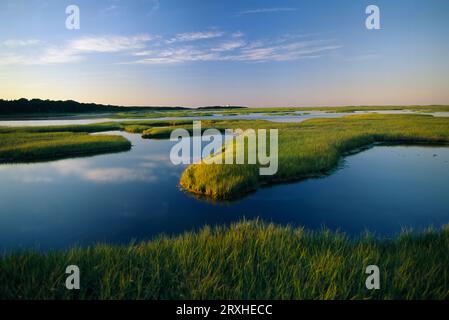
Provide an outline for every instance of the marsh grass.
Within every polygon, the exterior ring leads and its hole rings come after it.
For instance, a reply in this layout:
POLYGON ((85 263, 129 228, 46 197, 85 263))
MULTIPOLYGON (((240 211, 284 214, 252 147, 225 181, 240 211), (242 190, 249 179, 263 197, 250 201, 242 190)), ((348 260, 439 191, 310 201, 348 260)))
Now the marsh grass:
POLYGON ((253 114, 264 114, 272 116, 293 116, 298 115, 297 112, 305 113, 303 112, 314 111, 322 111, 330 113, 352 113, 358 111, 390 111, 409 110, 417 112, 449 112, 449 106, 443 105, 430 105, 428 106, 352 106, 330 107, 287 107, 265 108, 239 108, 219 109, 211 111, 197 110, 184 110, 172 111, 168 110, 162 111, 154 111, 150 112, 146 111, 141 112, 137 111, 123 112, 117 114, 112 118, 129 118, 133 119, 146 118, 155 118, 153 119, 168 117, 206 117, 218 114, 229 116, 233 116, 253 114))
POLYGON ((254 128, 279 129, 279 171, 273 176, 259 176, 259 165, 232 165, 206 164, 202 163, 189 166, 184 172, 180 181, 181 186, 190 192, 214 199, 234 199, 268 184, 290 181, 294 181, 327 174, 337 167, 344 155, 366 148, 376 143, 389 143, 412 144, 422 143, 439 144, 449 144, 449 119, 429 116, 411 115, 353 115, 342 118, 334 119, 311 119, 301 123, 270 123, 258 121, 238 122, 226 122, 232 128, 237 128, 244 123, 243 129, 249 126, 254 128))
MULTIPOLYGON (((228 227, 206 227, 199 231, 186 233, 176 237, 160 236, 149 242, 118 246, 101 244, 90 247, 43 253, 30 251, 0 254, 0 299, 449 299, 449 227, 417 234, 405 232, 393 239, 380 239, 367 235, 354 239, 343 234, 326 231, 312 232, 299 228, 269 224, 258 221, 243 221, 228 227), (73 263, 81 268, 81 290, 72 292, 65 289, 65 268, 73 263), (365 268, 373 263, 381 268, 381 291, 368 291, 365 287, 365 268)), ((193 165, 184 172, 180 182, 193 192, 215 197, 232 197, 268 184, 323 174, 336 167, 343 156, 376 143, 431 143, 440 144, 449 142, 449 119, 409 115, 365 115, 334 119, 315 119, 300 123, 273 123, 265 121, 212 121, 204 123, 205 127, 253 129, 280 129, 280 169, 276 177, 259 177, 257 165, 193 165)), ((131 146, 124 137, 103 135, 88 135, 93 132, 120 130, 144 134, 147 130, 157 129, 163 139, 176 127, 190 129, 192 122, 136 121, 123 123, 108 123, 91 125, 30 128, 0 128, 0 158, 9 158, 14 162, 30 159, 34 160, 74 155, 87 152, 110 151, 131 146)))
POLYGON ((131 148, 131 144, 126 138, 115 135, 90 135, 90 133, 113 131, 124 131, 132 133, 140 133, 151 128, 161 126, 172 126, 190 123, 185 121, 131 121, 129 122, 112 122, 83 125, 49 126, 37 127, 0 127, 0 163, 34 162, 60 159, 77 156, 86 156, 111 152, 117 152, 126 151, 131 148))
MULTIPOLYGON (((193 133, 193 123, 194 122, 190 121, 187 126, 185 124, 181 125, 177 125, 156 127, 150 128, 144 131, 143 130, 142 138, 147 139, 168 139, 171 135, 174 130, 178 129, 182 129, 188 132, 192 137, 193 133)), ((213 129, 211 128, 217 129, 224 134, 224 129, 223 127, 224 123, 220 121, 202 121, 201 131, 202 135, 207 129, 213 129)))
POLYGON ((124 138, 119 136, 88 135, 87 133, 55 132, 53 133, 32 133, 10 134, 1 134, 0 145, 0 162, 7 163, 30 162, 59 159, 75 156, 90 155, 98 154, 106 152, 116 152, 129 150, 131 146, 130 142, 124 138))
POLYGON ((296 112, 300 112, 302 113, 310 111, 322 111, 332 113, 352 113, 358 111, 393 111, 408 110, 418 112, 449 112, 449 106, 445 105, 430 105, 428 106, 350 106, 328 107, 289 107, 267 108, 253 108, 239 109, 228 111, 216 112, 226 115, 232 114, 237 115, 242 115, 254 113, 259 113, 275 115, 275 114, 282 115, 297 115, 296 112))
POLYGON ((191 232, 175 237, 161 236, 149 242, 122 246, 98 245, 87 248, 75 248, 67 251, 43 253, 28 252, 0 255, 0 299, 7 299, 449 299, 449 254, 449 228, 438 231, 429 231, 416 235, 404 233, 392 240, 380 240, 368 235, 355 240, 342 234, 328 231, 310 232, 303 229, 264 223, 260 221, 243 221, 228 227, 204 228, 197 232, 191 232), (65 289, 65 268, 73 263, 81 269, 81 291, 72 292, 65 289), (365 288, 366 277, 365 268, 372 264, 378 265, 381 273, 381 290, 370 291, 365 288))

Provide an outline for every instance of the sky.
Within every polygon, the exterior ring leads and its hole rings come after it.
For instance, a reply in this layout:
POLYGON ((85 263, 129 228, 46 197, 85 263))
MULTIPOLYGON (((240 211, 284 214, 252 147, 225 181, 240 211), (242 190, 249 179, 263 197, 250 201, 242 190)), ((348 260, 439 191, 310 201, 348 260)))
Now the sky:
POLYGON ((239 105, 254 107, 326 106, 351 105, 414 105, 449 104, 449 1, 445 0, 302 0, 40 0, 0 0, 0 99, 37 98, 132 106, 182 106, 239 105), (368 16, 365 11, 369 4, 380 8, 380 30, 367 30, 365 23, 368 16), (75 4, 80 10, 80 30, 66 29, 66 7, 75 4))

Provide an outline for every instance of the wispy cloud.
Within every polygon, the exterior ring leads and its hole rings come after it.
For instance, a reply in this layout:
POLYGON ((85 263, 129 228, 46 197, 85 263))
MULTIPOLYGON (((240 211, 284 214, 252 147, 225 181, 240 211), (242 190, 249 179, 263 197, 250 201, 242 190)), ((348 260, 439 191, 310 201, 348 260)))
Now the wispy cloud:
POLYGON ((291 12, 298 11, 298 9, 297 8, 287 7, 276 7, 274 8, 261 8, 243 11, 239 12, 237 15, 241 16, 242 15, 256 14, 271 13, 287 12, 291 12))
POLYGON ((53 64, 59 64, 76 62, 81 60, 84 58, 79 53, 75 51, 70 48, 61 48, 53 47, 45 50, 41 55, 36 58, 24 62, 24 64, 34 64, 38 65, 53 64))
MULTIPOLYGON (((16 64, 31 65, 56 64, 76 62, 85 59, 84 54, 99 53, 115 53, 143 49, 146 45, 153 37, 145 35, 139 35, 127 37, 123 36, 94 36, 84 37, 68 41, 64 44, 59 46, 51 45, 40 48, 40 50, 36 50, 25 52, 11 52, 0 55, 0 65, 12 65, 16 64)), ((17 40, 8 40, 5 45, 12 49, 22 46, 42 43, 35 40, 31 41, 17 40)))
POLYGON ((220 52, 231 51, 242 47, 246 45, 246 42, 244 41, 228 41, 220 43, 218 46, 212 48, 211 51, 220 52))
POLYGON ((25 64, 26 59, 22 56, 14 54, 6 53, 2 53, 4 54, 0 54, 0 66, 11 65, 25 64))
POLYGON ((182 33, 178 34, 174 37, 167 41, 167 43, 184 42, 203 40, 211 39, 221 37, 225 34, 224 33, 219 31, 203 31, 205 32, 200 32, 182 33))
POLYGON ((154 53, 154 51, 150 50, 143 50, 145 51, 134 52, 133 55, 136 56, 148 56, 154 53))
MULTIPOLYGON (((73 176, 83 180, 98 183, 112 183, 135 182, 144 182, 155 181, 159 178, 154 174, 153 169, 149 166, 137 166, 134 168, 110 167, 105 168, 92 166, 87 160, 74 159, 76 160, 67 160, 54 163, 53 166, 58 174, 66 176, 73 176)), ((140 164, 144 164, 148 162, 143 162, 140 164)))
POLYGON ((342 47, 335 39, 299 40, 293 37, 286 37, 282 39, 270 40, 261 40, 248 42, 243 39, 231 39, 217 43, 212 46, 196 45, 181 46, 166 48, 162 50, 154 50, 137 54, 144 58, 130 63, 147 64, 167 64, 202 61, 232 61, 251 62, 288 61, 315 58, 320 57, 329 53, 342 47))
POLYGON ((41 43, 41 41, 36 39, 8 39, 10 40, 6 40, 0 43, 1 46, 12 48, 22 47, 31 46, 37 45, 41 43))
POLYGON ((327 55, 342 47, 335 39, 327 39, 320 36, 306 36, 296 35, 280 36, 274 39, 259 39, 247 40, 245 35, 241 32, 227 33, 220 31, 215 30, 189 33, 180 33, 166 39, 159 36, 152 36, 147 34, 131 36, 110 35, 106 36, 86 36, 68 41, 60 45, 52 45, 40 43, 39 50, 21 50, 16 48, 35 42, 29 41, 13 41, 7 42, 10 50, 0 53, 0 65, 40 65, 70 63, 81 61, 93 55, 104 54, 115 54, 120 53, 121 64, 176 64, 188 62, 215 61, 229 61, 252 62, 288 61, 315 58, 327 55))
POLYGON ((118 182, 123 182, 150 181, 157 179, 145 173, 143 174, 142 170, 131 169, 127 168, 99 168, 87 170, 83 172, 82 177, 86 180, 99 183, 118 182))
POLYGON ((144 48, 146 43, 154 38, 148 35, 139 35, 137 36, 128 37, 118 36, 92 37, 84 37, 76 40, 70 41, 68 45, 68 49, 77 52, 98 52, 102 53, 113 52, 117 52, 144 48))
POLYGON ((234 38, 239 38, 244 36, 244 33, 240 31, 239 31, 232 33, 231 37, 232 36, 234 38))
POLYGON ((109 6, 100 10, 100 14, 105 15, 114 15, 118 13, 119 7, 118 5, 113 4, 109 6))
MULTIPOLYGON (((128 6, 127 1, 121 0, 109 0, 110 4, 99 10, 100 15, 108 16, 115 16, 127 11, 128 6)), ((147 16, 151 16, 155 13, 160 9, 160 0, 140 0, 142 7, 140 8, 147 16)))

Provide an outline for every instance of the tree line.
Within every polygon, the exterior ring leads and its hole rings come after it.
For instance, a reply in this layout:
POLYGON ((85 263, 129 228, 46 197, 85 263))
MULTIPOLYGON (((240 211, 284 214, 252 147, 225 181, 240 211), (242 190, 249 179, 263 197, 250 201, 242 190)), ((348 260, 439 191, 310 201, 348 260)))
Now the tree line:
MULTIPOLYGON (((35 99, 30 100, 22 98, 17 100, 6 100, 0 99, 0 114, 6 115, 11 114, 38 114, 42 113, 47 114, 82 113, 106 113, 115 112, 138 111, 151 111, 188 110, 190 109, 183 107, 128 107, 90 103, 82 103, 72 100, 62 101, 58 101, 35 99)), ((197 108, 202 110, 213 109, 224 109, 243 108, 241 107, 227 107, 215 106, 213 107, 203 107, 197 108)))

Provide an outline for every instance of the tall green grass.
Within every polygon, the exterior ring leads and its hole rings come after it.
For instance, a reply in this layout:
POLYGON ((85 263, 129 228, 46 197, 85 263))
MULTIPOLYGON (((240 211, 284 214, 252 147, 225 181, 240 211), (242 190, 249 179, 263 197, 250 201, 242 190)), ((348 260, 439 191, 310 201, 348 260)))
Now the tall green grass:
POLYGON ((98 245, 88 248, 77 248, 65 251, 44 253, 32 252, 17 253, 0 256, 0 299, 6 299, 449 299, 449 229, 430 231, 417 235, 404 233, 392 240, 377 240, 370 236, 364 236, 359 239, 351 239, 344 235, 327 231, 309 232, 303 229, 263 223, 259 221, 244 221, 228 227, 205 228, 198 232, 190 232, 174 238, 162 236, 150 242, 123 246, 98 245), (81 290, 72 293, 65 288, 65 267, 73 264, 79 266, 81 271, 81 290), (366 289, 366 267, 373 264, 380 267, 381 290, 371 291, 366 289))
POLYGON ((52 160, 76 156, 84 156, 112 152, 128 151, 131 147, 131 143, 124 137, 113 135, 90 135, 89 133, 103 132, 108 131, 124 131, 134 133, 140 133, 151 128, 161 126, 173 126, 190 123, 185 121, 130 121, 128 122, 111 122, 94 124, 82 125, 48 126, 24 127, 0 127, 0 163, 34 162, 39 161, 52 160))
MULTIPOLYGON (((355 115, 336 119, 311 119, 298 124, 290 123, 246 122, 243 129, 248 127, 270 129, 279 129, 279 171, 273 176, 259 176, 259 165, 210 165, 202 163, 189 166, 184 172, 179 183, 187 190, 197 194, 215 199, 230 199, 239 197, 264 185, 297 180, 324 175, 336 168, 343 156, 347 153, 370 146, 375 143, 394 143, 411 144, 422 143, 445 144, 449 143, 449 119, 429 116, 411 115, 355 115)), ((229 128, 238 128, 243 122, 228 122, 229 128)))
POLYGON ((120 136, 89 135, 85 133, 59 132, 53 133, 42 133, 0 134, 0 163, 35 162, 35 161, 60 159, 68 157, 99 154, 106 152, 116 152, 129 150, 132 144, 126 139, 120 136))

